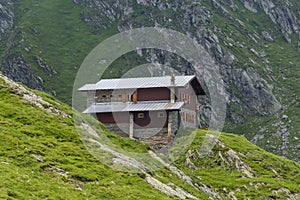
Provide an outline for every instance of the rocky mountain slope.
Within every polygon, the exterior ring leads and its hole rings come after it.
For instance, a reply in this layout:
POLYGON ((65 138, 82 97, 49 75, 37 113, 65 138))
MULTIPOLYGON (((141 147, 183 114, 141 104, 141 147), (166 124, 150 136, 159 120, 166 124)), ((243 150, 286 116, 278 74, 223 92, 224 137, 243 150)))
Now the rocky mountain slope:
MULTIPOLYGON (((1 139, 0 144, 0 198, 7 199, 248 199, 300 199, 299 179, 300 169, 299 164, 267 152, 250 143, 244 137, 231 134, 222 134, 216 145, 204 159, 199 153, 200 146, 205 138, 206 131, 200 130, 194 133, 196 137, 189 149, 174 164, 166 164, 160 156, 145 145, 129 139, 121 138, 115 134, 104 131, 105 135, 116 145, 126 150, 138 153, 144 152, 155 163, 159 163, 164 167, 155 171, 149 171, 149 166, 142 163, 133 157, 128 157, 109 148, 104 146, 97 136, 101 134, 97 129, 93 130, 89 125, 82 124, 82 130, 85 135, 94 141, 93 145, 98 144, 101 155, 107 154, 108 162, 117 165, 123 165, 126 169, 135 168, 139 173, 132 173, 116 170, 105 165, 90 154, 81 141, 74 125, 73 114, 78 115, 68 106, 41 92, 33 91, 22 85, 16 83, 0 74, 0 133, 1 139)), ((181 141, 185 142, 188 136, 182 136, 181 141)))
MULTIPOLYGON (((200 1, 134 0, 73 0, 61 1, 55 0, 50 3, 46 0, 40 1, 30 0, 25 2, 17 0, 0 2, 0 48, 2 52, 1 69, 4 74, 16 81, 21 82, 32 88, 46 91, 56 96, 63 101, 70 103, 73 81, 76 73, 85 56, 102 40, 121 31, 142 27, 161 27, 173 29, 189 35, 205 47, 214 58, 220 68, 225 84, 228 97, 228 116, 225 130, 239 134, 243 133, 248 139, 269 151, 299 161, 300 157, 299 94, 300 36, 299 32, 300 4, 297 0, 289 1, 257 0, 253 1, 243 0, 210 1, 204 0, 200 1)), ((187 74, 191 74, 195 72, 192 64, 173 54, 152 49, 148 49, 138 53, 133 52, 123 56, 112 65, 105 75, 107 77, 119 76, 127 70, 136 65, 148 62, 157 62, 170 66, 183 66, 177 69, 187 74)))

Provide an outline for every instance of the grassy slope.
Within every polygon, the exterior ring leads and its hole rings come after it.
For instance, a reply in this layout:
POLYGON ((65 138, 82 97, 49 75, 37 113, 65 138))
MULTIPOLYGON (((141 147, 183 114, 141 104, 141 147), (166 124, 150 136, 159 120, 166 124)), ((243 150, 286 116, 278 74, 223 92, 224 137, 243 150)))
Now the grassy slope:
MULTIPOLYGON (((0 198, 11 199, 93 199, 174 199, 166 196, 146 183, 139 175, 116 171, 104 165, 87 152, 75 130, 72 118, 66 118, 49 114, 39 108, 33 107, 21 101, 19 96, 0 80, 0 138, 0 169, 1 173, 0 180, 0 198), (66 172, 67 177, 62 176, 55 172, 56 167, 66 172), (39 162, 31 154, 40 155, 44 162, 39 162), (77 189, 80 186, 82 190, 77 189)), ((300 193, 299 185, 300 181, 300 165, 285 159, 266 152, 247 141, 242 137, 229 134, 222 134, 220 138, 228 147, 224 148, 215 147, 211 155, 203 159, 196 159, 192 160, 198 168, 197 170, 190 169, 184 166, 185 156, 177 161, 176 165, 192 178, 194 182, 203 183, 219 191, 220 195, 226 198, 227 193, 223 191, 224 186, 228 191, 234 191, 238 197, 245 197, 258 198, 262 196, 286 198, 285 193, 273 194, 272 190, 286 188, 295 193, 300 193), (236 151, 244 162, 248 163, 254 172, 256 178, 245 178, 230 166, 225 166, 218 156, 218 151, 226 151, 229 147, 236 151), (255 183, 264 183, 256 190, 255 183), (278 175, 270 170, 275 169, 278 175)), ((201 199, 208 199, 206 195, 180 180, 166 168, 152 173, 156 178, 165 183, 173 182, 201 199)), ((106 133, 113 142, 132 151, 147 151, 147 147, 137 142, 116 136, 112 133, 106 133)), ((64 112, 71 114, 71 109, 62 103, 57 104, 55 99, 43 93, 38 92, 45 100, 55 105, 64 112)), ((206 131, 198 131, 196 139, 190 148, 192 151, 198 149, 204 138, 206 131)))
MULTIPOLYGON (((276 195, 272 193, 272 190, 277 190, 281 188, 287 188, 294 193, 299 193, 299 174, 300 166, 299 164, 267 152, 251 143, 241 136, 222 133, 219 139, 226 144, 226 147, 215 146, 213 150, 214 153, 204 158, 197 157, 192 160, 195 165, 198 169, 194 170, 190 169, 183 165, 184 159, 182 158, 177 162, 179 167, 188 175, 197 180, 201 179, 205 183, 221 190, 225 188, 230 191, 234 191, 237 198, 242 199, 250 198, 251 199, 268 199, 271 197, 278 199, 286 199, 285 193, 276 195), (227 149, 230 148, 237 152, 240 158, 251 167, 254 173, 254 178, 247 178, 235 170, 230 166, 224 164, 219 156, 219 152, 223 153, 229 150, 227 149), (260 186, 256 188, 257 183, 260 186)), ((192 152, 199 149, 199 145, 204 141, 205 136, 202 131, 195 140, 190 148, 192 152)))
MULTIPOLYGON (((31 106, 19 100, 19 96, 12 94, 10 90, 3 83, 0 78, 0 106, 1 110, 0 115, 0 133, 1 137, 0 146, 0 198, 33 199, 125 199, 170 199, 150 186, 141 178, 135 174, 132 175, 125 173, 115 171, 110 168, 103 165, 91 155, 84 147, 80 139, 75 130, 72 119, 59 117, 48 114, 42 110, 31 106), (54 167, 62 169, 67 172, 68 177, 61 176, 51 170, 54 167), (31 154, 41 155, 44 162, 38 162, 31 154), (84 182, 83 190, 76 189, 80 182, 84 182)), ((120 141, 128 147, 133 146, 133 141, 127 141, 116 137, 115 140, 120 141)), ((71 113, 71 109, 64 105, 58 107, 67 113, 71 113)), ((47 95, 43 94, 43 98, 53 102, 52 98, 47 95)), ((143 148, 142 145, 135 144, 134 148, 143 148)))
POLYGON ((47 1, 49 0, 32 0, 26 1, 18 0, 15 4, 16 21, 15 26, 15 33, 20 31, 23 33, 18 35, 15 41, 19 41, 23 38, 25 42, 21 45, 28 48, 32 45, 32 49, 27 53, 22 46, 17 46, 13 51, 20 52, 25 56, 26 60, 30 62, 35 70, 45 81, 45 87, 49 90, 54 89, 59 99, 70 104, 71 95, 74 79, 79 68, 84 59, 93 48, 101 41, 117 32, 115 28, 112 27, 106 30, 97 31, 95 27, 84 22, 80 17, 83 8, 75 5, 72 0, 63 1, 59 0, 47 1), (50 76, 40 70, 37 65, 34 59, 35 55, 41 57, 44 61, 58 72, 58 75, 50 76))

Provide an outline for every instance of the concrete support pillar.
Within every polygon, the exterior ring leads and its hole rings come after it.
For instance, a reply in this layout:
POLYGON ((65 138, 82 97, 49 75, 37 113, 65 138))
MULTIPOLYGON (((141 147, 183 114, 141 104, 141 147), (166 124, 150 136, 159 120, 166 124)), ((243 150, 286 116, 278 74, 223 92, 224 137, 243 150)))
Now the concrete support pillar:
POLYGON ((176 88, 172 87, 170 89, 170 101, 171 103, 175 103, 175 89, 176 88))
POLYGON ((172 142, 171 141, 172 128, 171 115, 170 117, 171 113, 172 112, 168 112, 168 131, 167 135, 168 143, 172 142))
POLYGON ((181 114, 179 110, 177 113, 177 130, 179 130, 181 125, 181 114))
POLYGON ((132 138, 133 140, 134 126, 134 116, 133 112, 130 112, 129 127, 129 138, 132 138))
POLYGON ((167 137, 168 139, 168 143, 172 142, 171 141, 171 139, 172 127, 171 129, 172 125, 169 121, 168 126, 168 133, 167 137))

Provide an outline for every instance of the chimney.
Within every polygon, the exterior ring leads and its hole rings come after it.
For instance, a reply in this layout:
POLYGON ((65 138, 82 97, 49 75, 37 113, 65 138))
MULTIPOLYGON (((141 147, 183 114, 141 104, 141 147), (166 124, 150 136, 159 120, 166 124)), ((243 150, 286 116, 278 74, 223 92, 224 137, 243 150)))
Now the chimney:
POLYGON ((174 86, 175 84, 175 78, 174 73, 171 73, 171 86, 174 86))
POLYGON ((170 94, 170 103, 175 103, 175 76, 173 72, 171 75, 171 79, 170 94))

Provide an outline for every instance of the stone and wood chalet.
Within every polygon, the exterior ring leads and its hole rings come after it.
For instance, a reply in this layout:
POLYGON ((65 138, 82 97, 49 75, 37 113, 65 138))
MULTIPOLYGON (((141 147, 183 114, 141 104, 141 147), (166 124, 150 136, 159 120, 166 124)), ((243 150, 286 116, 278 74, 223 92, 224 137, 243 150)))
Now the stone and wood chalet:
POLYGON ((117 133, 125 137, 134 138, 138 140, 147 142, 155 146, 163 146, 169 143, 174 135, 181 126, 186 127, 197 128, 199 124, 199 118, 198 113, 199 106, 198 95, 206 95, 195 75, 187 76, 176 76, 173 75, 169 76, 132 78, 110 79, 103 79, 95 84, 86 84, 78 90, 88 93, 87 104, 87 109, 83 112, 92 115, 106 126, 109 130, 117 133))

